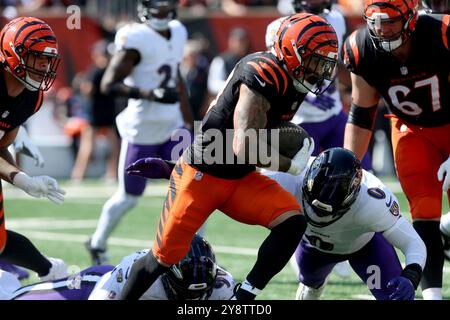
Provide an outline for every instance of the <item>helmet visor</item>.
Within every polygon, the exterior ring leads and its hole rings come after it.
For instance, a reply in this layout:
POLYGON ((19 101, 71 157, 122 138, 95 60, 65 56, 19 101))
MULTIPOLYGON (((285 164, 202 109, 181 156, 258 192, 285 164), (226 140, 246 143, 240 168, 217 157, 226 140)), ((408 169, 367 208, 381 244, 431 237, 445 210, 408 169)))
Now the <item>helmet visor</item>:
POLYGON ((335 59, 330 58, 317 54, 312 54, 308 56, 300 67, 298 72, 294 72, 294 81, 297 85, 301 85, 314 94, 319 95, 323 93, 331 84, 334 80, 336 76, 337 62, 335 59))
POLYGON ((60 59, 58 54, 29 50, 24 56, 21 60, 21 66, 25 71, 25 75, 23 81, 35 89, 46 91, 51 87, 56 78, 56 72, 59 65, 60 59))

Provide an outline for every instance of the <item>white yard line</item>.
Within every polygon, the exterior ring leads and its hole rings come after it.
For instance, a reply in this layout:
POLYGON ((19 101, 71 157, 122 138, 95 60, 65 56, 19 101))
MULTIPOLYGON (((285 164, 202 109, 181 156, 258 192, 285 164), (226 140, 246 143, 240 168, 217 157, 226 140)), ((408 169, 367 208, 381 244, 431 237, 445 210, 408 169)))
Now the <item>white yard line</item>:
POLYGON ((375 300, 375 299, 372 295, 366 294, 355 294, 357 295, 352 295, 352 299, 353 298, 357 300, 375 300))

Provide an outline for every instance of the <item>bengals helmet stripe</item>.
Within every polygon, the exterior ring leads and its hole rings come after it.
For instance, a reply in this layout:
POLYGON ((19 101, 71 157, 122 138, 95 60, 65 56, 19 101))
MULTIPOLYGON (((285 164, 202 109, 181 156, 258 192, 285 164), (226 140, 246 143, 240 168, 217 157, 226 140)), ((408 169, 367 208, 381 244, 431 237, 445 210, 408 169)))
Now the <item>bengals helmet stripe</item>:
POLYGON ((322 17, 306 13, 300 13, 288 17, 282 21, 281 25, 277 33, 273 48, 278 59, 284 63, 287 72, 291 77, 296 90, 303 93, 311 92, 317 95, 323 93, 335 78, 338 53, 338 41, 336 33, 333 27, 322 17))
POLYGON ((376 49, 382 51, 390 52, 396 49, 403 44, 410 38, 413 31, 414 31, 418 16, 419 0, 365 0, 364 18, 367 22, 367 27, 369 31, 369 35, 376 49), (394 21, 399 20, 401 19, 403 26, 402 30, 397 35, 386 38, 381 35, 377 29, 377 25, 379 27, 381 22, 394 21))
MULTIPOLYGON (((15 35, 14 42, 16 42, 18 38, 21 34, 26 29, 33 26, 44 26, 45 29, 46 25, 46 24, 42 22, 38 21, 34 21, 26 23, 18 29, 15 35)), ((35 28, 32 30, 40 30, 40 28, 35 28)))
POLYGON ((27 89, 33 91, 39 90, 46 91, 51 87, 56 77, 56 71, 60 61, 56 37, 49 25, 42 20, 32 17, 20 17, 11 21, 1 30, 0 37, 0 61, 3 65, 4 69, 15 77, 24 84, 27 89), (44 56, 48 60, 41 60, 37 65, 38 58, 44 56))
POLYGON ((446 15, 443 17, 442 24, 442 29, 441 27, 442 32, 442 36, 443 42, 448 51, 449 50, 448 37, 447 35, 449 27, 450 27, 450 15, 446 15))

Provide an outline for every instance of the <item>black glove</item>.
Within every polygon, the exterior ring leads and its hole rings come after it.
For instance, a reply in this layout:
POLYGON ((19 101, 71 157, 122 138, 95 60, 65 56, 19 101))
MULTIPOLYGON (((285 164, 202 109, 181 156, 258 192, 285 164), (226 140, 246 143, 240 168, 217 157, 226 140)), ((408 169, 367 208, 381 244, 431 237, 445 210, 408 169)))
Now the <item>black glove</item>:
POLYGON ((150 100, 157 102, 170 104, 175 103, 179 101, 179 91, 175 88, 157 88, 152 90, 151 98, 150 100))

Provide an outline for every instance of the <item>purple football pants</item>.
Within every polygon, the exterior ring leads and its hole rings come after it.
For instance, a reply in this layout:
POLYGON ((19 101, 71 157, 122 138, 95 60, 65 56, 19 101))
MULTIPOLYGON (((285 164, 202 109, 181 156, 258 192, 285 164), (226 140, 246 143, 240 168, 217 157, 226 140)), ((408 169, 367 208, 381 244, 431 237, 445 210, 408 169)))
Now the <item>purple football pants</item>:
POLYGON ((97 283, 103 275, 114 269, 114 266, 108 265, 104 265, 100 266, 94 266, 83 270, 79 273, 64 279, 57 280, 49 282, 35 284, 22 287, 16 291, 13 300, 88 300, 91 293, 97 283))
POLYGON ((300 270, 299 277, 299 281, 309 287, 318 288, 322 285, 336 264, 343 261, 348 260, 352 268, 366 285, 377 300, 389 300, 389 295, 393 293, 393 289, 387 288, 388 282, 395 277, 400 276, 402 269, 400 262, 393 246, 383 237, 381 233, 375 233, 374 237, 362 248, 358 251, 352 254, 342 255, 325 253, 310 246, 302 240, 295 253, 296 260, 300 270))

